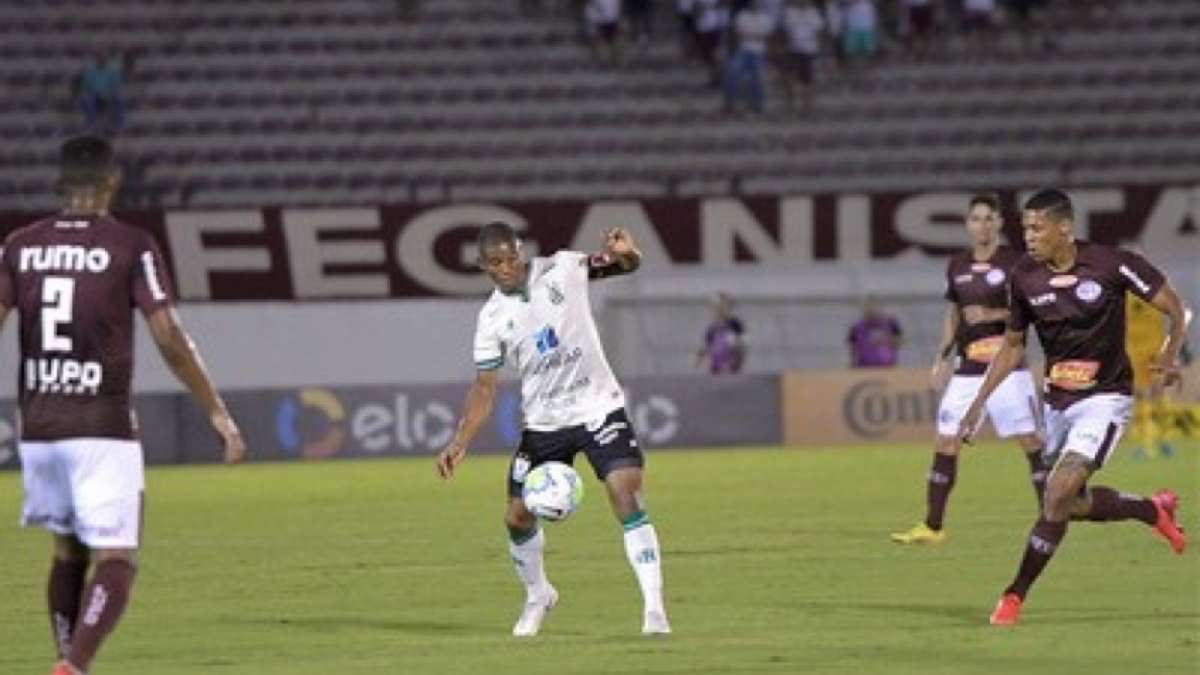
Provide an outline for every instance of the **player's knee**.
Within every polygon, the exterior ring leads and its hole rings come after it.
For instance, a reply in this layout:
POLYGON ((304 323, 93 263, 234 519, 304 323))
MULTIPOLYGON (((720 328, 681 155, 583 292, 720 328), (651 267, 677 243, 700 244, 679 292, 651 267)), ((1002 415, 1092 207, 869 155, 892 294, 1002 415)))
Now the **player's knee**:
POLYGON ((60 560, 67 561, 88 561, 90 558, 90 551, 87 546, 75 536, 67 535, 54 536, 54 557, 60 560))
POLYGON ((1023 434, 1017 437, 1018 442, 1026 454, 1042 450, 1044 446, 1044 442, 1039 435, 1035 433, 1023 434))
POLYGON ((131 548, 120 548, 118 549, 97 549, 92 552, 92 558, 97 564, 109 561, 119 561, 128 563, 130 566, 136 568, 138 563, 138 550, 131 548))
POLYGON ((953 436, 939 435, 935 442, 935 452, 939 454, 950 456, 957 456, 961 449, 961 442, 957 437, 953 436))

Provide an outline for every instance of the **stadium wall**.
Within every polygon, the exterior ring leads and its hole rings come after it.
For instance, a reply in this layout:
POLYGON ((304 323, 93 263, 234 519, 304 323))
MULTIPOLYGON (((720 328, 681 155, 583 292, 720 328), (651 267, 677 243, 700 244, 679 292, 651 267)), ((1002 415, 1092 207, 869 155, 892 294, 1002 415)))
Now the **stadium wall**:
MULTIPOLYGON (((938 398, 924 369, 865 369, 791 372, 782 375, 702 376, 633 378, 627 382, 627 405, 642 445, 647 448, 688 447, 793 446, 823 448, 879 442, 928 442, 934 427, 938 398)), ((253 461, 305 461, 344 458, 430 456, 450 440, 468 383, 357 387, 317 386, 239 391, 226 398, 244 431, 253 461)), ((137 397, 136 407, 147 460, 151 465, 219 462, 218 441, 198 407, 184 394, 150 394, 137 397)), ((473 452, 508 452, 516 446, 520 433, 519 390, 511 383, 502 387, 492 416, 473 445, 473 452)), ((1197 361, 1184 375, 1185 388, 1174 394, 1173 431, 1200 438, 1200 365, 1197 361)), ((16 468, 16 419, 13 401, 0 401, 0 470, 16 468)))
MULTIPOLYGON (((239 391, 225 397, 243 431, 254 460, 313 460, 349 457, 430 455, 441 449, 453 434, 468 384, 462 383, 361 387, 327 386, 239 391)), ((779 444, 781 424, 778 378, 773 376, 740 376, 736 377, 632 378, 626 382, 627 406, 642 444, 648 448, 672 446, 694 447, 779 444)), ((147 461, 152 464, 200 463, 220 461, 218 442, 201 410, 184 394, 153 394, 139 396, 136 405, 147 461)), ((511 383, 500 389, 493 414, 472 447, 477 452, 509 452, 520 439, 520 391, 511 383)), ((0 468, 16 466, 16 419, 12 401, 0 403, 0 468)))
MULTIPOLYGON (((827 368, 845 363, 844 335, 864 294, 877 295, 907 331, 901 364, 918 367, 929 361, 940 325, 943 259, 962 245, 961 210, 968 192, 923 193, 839 194, 625 201, 434 204, 335 209, 279 208, 118 214, 156 234, 170 262, 184 317, 220 387, 241 390, 333 383, 344 385, 459 381, 472 375, 468 357, 476 313, 487 291, 487 280, 471 267, 473 227, 492 219, 503 218, 521 227, 532 251, 597 247, 603 227, 623 224, 638 232, 647 260, 640 274, 595 285, 592 298, 611 360, 622 377, 695 373, 692 358, 710 313, 706 302, 717 290, 732 293, 749 331, 748 372, 769 374, 795 368, 827 368)), ((1129 185, 1074 190, 1081 235, 1101 241, 1137 244, 1165 268, 1193 306, 1200 305, 1200 185, 1129 185)), ((142 392, 180 392, 143 329, 138 328, 135 385, 142 392)), ((15 380, 15 337, 0 338, 0 387, 15 380)), ((31 221, 32 214, 0 213, 0 232, 31 221)), ((1009 211, 1025 193, 1002 192, 1009 211)), ((1011 216, 1005 232, 1020 236, 1011 216)))

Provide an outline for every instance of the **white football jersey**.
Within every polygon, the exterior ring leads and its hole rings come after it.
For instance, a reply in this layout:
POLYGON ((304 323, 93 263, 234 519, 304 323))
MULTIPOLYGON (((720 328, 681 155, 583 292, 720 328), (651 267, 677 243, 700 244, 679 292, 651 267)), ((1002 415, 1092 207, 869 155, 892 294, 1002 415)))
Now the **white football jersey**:
POLYGON ((529 263, 527 285, 523 292, 506 294, 496 289, 479 313, 474 344, 474 361, 478 369, 496 369, 507 363, 514 363, 522 379, 522 404, 525 428, 545 432, 599 421, 612 411, 625 405, 624 394, 607 361, 592 314, 589 295, 587 254, 571 251, 560 251, 552 256, 535 258, 529 263))

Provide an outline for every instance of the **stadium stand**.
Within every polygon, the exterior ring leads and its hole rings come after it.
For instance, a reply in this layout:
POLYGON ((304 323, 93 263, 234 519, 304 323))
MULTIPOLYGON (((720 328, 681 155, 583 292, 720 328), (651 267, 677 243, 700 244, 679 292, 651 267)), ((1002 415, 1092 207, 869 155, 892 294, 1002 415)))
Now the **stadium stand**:
POLYGON ((70 95, 73 78, 98 49, 122 49, 134 65, 127 80, 128 120, 119 140, 124 154, 139 170, 138 203, 157 206, 308 205, 454 200, 798 192, 1176 180, 1194 177, 1200 152, 1200 4, 1190 0, 1145 0, 1096 17, 1059 2, 1053 51, 1022 51, 1011 31, 997 55, 967 57, 960 42, 950 53, 917 63, 895 52, 858 77, 841 78, 827 64, 815 110, 803 116, 776 109, 762 119, 727 118, 698 65, 683 61, 674 40, 661 40, 617 70, 597 64, 578 39, 578 26, 565 12, 522 15, 514 1, 438 0, 407 19, 385 0, 273 2, 269 0, 53 0, 33 6, 0 6, 0 196, 14 208, 46 208, 57 140, 78 128, 80 115, 70 95))

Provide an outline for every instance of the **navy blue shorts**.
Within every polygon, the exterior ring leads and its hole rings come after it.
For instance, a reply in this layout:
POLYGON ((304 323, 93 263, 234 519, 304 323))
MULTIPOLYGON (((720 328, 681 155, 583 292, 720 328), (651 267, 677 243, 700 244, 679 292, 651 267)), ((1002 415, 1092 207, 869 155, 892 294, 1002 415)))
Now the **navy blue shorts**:
POLYGON ((644 456, 638 444, 634 430, 624 408, 618 408, 605 417, 602 423, 589 430, 588 425, 580 425, 552 431, 523 430, 520 444, 510 463, 508 474, 508 493, 510 497, 521 497, 524 479, 530 470, 544 462, 557 461, 571 465, 577 453, 584 452, 597 477, 602 481, 612 471, 623 468, 644 466, 644 456))

